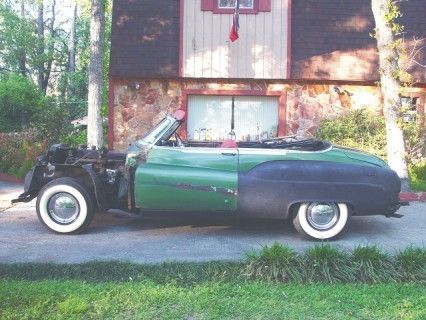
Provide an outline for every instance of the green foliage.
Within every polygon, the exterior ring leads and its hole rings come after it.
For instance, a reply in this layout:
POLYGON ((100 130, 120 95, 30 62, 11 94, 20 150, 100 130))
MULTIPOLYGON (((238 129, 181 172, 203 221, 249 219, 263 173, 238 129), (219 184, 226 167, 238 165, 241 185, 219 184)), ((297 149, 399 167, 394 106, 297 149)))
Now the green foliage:
POLYGON ((317 135, 317 139, 328 140, 334 144, 348 147, 357 148, 384 158, 386 158, 386 136, 385 123, 383 118, 365 108, 363 109, 353 110, 334 119, 326 119, 321 122, 317 135))
POLYGON ((386 8, 385 20, 388 25, 389 25, 394 33, 400 33, 405 29, 402 25, 397 22, 398 18, 402 17, 402 14, 399 7, 399 1, 392 0, 388 0, 386 8))
POLYGON ((409 170, 411 186, 414 190, 426 192, 426 159, 424 159, 416 164, 412 164, 409 166, 409 170))
POLYGON ((283 246, 275 242, 271 247, 267 246, 263 247, 260 253, 255 253, 253 252, 248 254, 245 267, 242 272, 242 274, 250 279, 258 279, 260 278, 267 281, 272 281, 287 282, 291 280, 294 281, 300 281, 302 280, 300 260, 297 259, 297 255, 294 250, 287 246, 283 246))
POLYGON ((23 18, 18 14, 12 10, 10 6, 0 4, 0 30, 1 34, 0 41, 0 46, 1 62, 5 65, 5 69, 11 72, 18 72, 24 75, 28 70, 21 70, 20 65, 20 61, 24 55, 26 58, 26 62, 30 64, 35 64, 38 59, 36 56, 36 49, 38 46, 38 41, 34 30, 34 20, 27 18, 23 18))
POLYGON ((28 127, 38 112, 42 112, 46 106, 47 102, 43 95, 34 83, 30 80, 22 76, 15 74, 10 74, 0 79, 0 132, 6 132, 19 131, 26 127, 28 127))
POLYGON ((45 152, 46 142, 39 142, 39 141, 34 133, 16 133, 6 134, 0 133, 0 152, 1 156, 0 161, 0 172, 4 172, 18 177, 23 178, 28 171, 35 163, 36 157, 45 152))
POLYGON ((321 282, 323 281, 329 283, 344 282, 346 281, 351 282, 354 278, 350 268, 347 254, 328 244, 321 244, 307 250, 305 257, 305 263, 307 282, 321 282))
POLYGON ((396 277, 397 277, 397 271, 393 264, 385 253, 375 246, 371 246, 363 247, 359 246, 353 250, 352 259, 354 264, 355 272, 358 278, 363 282, 371 283, 376 283, 390 281, 396 277))
POLYGON ((304 284, 309 283, 364 283, 415 282, 419 284, 426 284, 426 249, 410 247, 393 255, 385 253, 374 246, 358 247, 350 251, 342 251, 328 244, 323 244, 312 247, 305 252, 298 253, 287 246, 276 243, 264 247, 258 252, 251 252, 244 261, 238 262, 178 263, 167 263, 156 265, 146 265, 117 262, 93 262, 75 265, 37 264, 0 264, 0 278, 4 279, 41 281, 46 280, 81 280, 94 283, 107 282, 119 283, 124 282, 154 282, 160 284, 167 284, 174 283, 183 287, 195 286, 200 283, 216 281, 249 281, 247 280, 304 284))
MULTIPOLYGON (((337 145, 359 149, 376 155, 385 159, 387 158, 386 143, 386 130, 384 118, 365 108, 357 110, 353 110, 334 119, 324 119, 320 124, 316 137, 322 140, 327 140, 337 145)), ((426 183, 426 178, 424 173, 421 168, 425 166, 424 156, 425 146, 425 142, 418 138, 418 129, 415 122, 404 123, 404 121, 399 123, 403 130, 406 149, 406 155, 410 168, 412 182, 417 186, 426 183)))
POLYGON ((64 143, 70 146, 76 147, 80 145, 87 145, 87 129, 78 129, 73 131, 68 135, 64 137, 63 142, 64 143))
POLYGON ((396 258, 396 264, 399 269, 405 270, 405 273, 408 277, 412 277, 413 281, 416 279, 421 279, 426 280, 426 250, 412 247, 409 247, 397 253, 396 258))

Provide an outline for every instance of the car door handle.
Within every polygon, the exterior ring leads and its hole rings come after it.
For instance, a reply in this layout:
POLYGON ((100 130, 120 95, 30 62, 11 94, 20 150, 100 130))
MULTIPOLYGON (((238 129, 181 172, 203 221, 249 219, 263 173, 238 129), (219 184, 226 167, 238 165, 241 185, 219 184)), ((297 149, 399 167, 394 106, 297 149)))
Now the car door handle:
POLYGON ((229 156, 235 156, 238 154, 235 152, 222 152, 222 155, 229 156))

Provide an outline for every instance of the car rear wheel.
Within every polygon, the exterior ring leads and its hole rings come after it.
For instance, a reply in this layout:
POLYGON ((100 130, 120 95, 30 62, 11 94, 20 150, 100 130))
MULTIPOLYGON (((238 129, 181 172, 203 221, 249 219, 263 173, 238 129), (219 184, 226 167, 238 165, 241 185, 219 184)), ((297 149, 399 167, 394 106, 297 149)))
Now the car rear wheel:
POLYGON ((42 188, 38 196, 36 206, 38 218, 45 226, 56 233, 67 234, 78 233, 84 230, 89 225, 93 218, 94 214, 94 208, 92 200, 89 194, 83 185, 76 180, 71 178, 61 178, 52 181, 42 188))
POLYGON ((310 238, 321 240, 331 239, 339 235, 344 229, 349 219, 349 213, 348 206, 343 203, 314 202, 310 203, 302 203, 299 208, 293 220, 293 223, 297 231, 303 235, 310 238))

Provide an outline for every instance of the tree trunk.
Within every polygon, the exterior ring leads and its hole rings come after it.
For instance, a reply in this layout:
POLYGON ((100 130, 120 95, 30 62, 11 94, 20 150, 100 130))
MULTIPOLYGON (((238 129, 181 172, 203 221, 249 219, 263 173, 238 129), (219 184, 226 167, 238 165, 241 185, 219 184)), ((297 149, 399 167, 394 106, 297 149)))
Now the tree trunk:
POLYGON ((56 16, 56 0, 52 0, 52 15, 49 27, 50 38, 50 42, 48 46, 48 55, 47 64, 45 69, 45 73, 43 81, 42 90, 44 94, 46 94, 49 83, 54 57, 56 32, 55 28, 56 16))
POLYGON ((395 41, 395 37, 391 27, 386 20, 387 7, 389 0, 372 0, 372 9, 376 26, 376 35, 379 54, 381 88, 383 99, 387 138, 387 152, 389 165, 397 173, 401 180, 402 184, 402 190, 409 190, 407 163, 405 157, 405 147, 403 133, 402 129, 398 125, 398 120, 401 108, 401 102, 400 95, 401 83, 395 77, 399 69, 398 61, 399 57, 398 51, 393 45, 395 41))
POLYGON ((77 21, 78 7, 75 3, 74 8, 73 15, 71 23, 71 29, 69 43, 69 60, 68 67, 67 88, 66 95, 69 97, 74 95, 75 90, 74 89, 75 84, 73 75, 76 71, 76 29, 77 21))
POLYGON ((92 0, 91 15, 91 26, 90 30, 91 46, 91 50, 89 68, 89 82, 88 105, 88 147, 95 147, 99 149, 103 146, 103 136, 101 110, 102 104, 103 74, 103 61, 104 39, 105 19, 104 4, 104 0, 92 0))
POLYGON ((75 51, 76 43, 76 32, 77 14, 78 6, 76 5, 75 4, 72 20, 71 30, 69 48, 69 72, 74 73, 76 69, 76 49, 75 51))
MULTIPOLYGON (((45 41, 44 36, 44 4, 43 0, 40 0, 38 7, 37 28, 38 42, 38 56, 41 57, 44 55, 45 48, 44 41, 45 41)), ((39 87, 43 92, 44 76, 44 62, 42 59, 41 61, 39 61, 37 78, 39 87)))
MULTIPOLYGON (((26 51, 25 46, 20 50, 22 50, 20 54, 19 61, 19 70, 22 76, 25 77, 27 76, 26 64, 27 62, 26 51)), ((21 1, 21 15, 22 23, 25 23, 25 17, 26 19, 25 10, 25 2, 23 1, 21 1)))

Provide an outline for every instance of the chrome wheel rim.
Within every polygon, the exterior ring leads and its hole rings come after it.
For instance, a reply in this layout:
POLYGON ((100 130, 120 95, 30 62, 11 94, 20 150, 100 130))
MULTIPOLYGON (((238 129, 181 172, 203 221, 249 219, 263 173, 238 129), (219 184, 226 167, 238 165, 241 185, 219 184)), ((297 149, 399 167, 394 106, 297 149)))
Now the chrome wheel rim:
POLYGON ((337 205, 333 203, 321 203, 315 202, 317 203, 312 203, 308 206, 307 215, 307 219, 309 224, 315 229, 323 231, 331 229, 337 222, 339 217, 339 210, 337 205))
POLYGON ((49 199, 48 204, 48 211, 51 218, 57 223, 65 225, 70 224, 76 220, 80 212, 80 208, 77 199, 72 195, 68 193, 57 193, 49 199))

